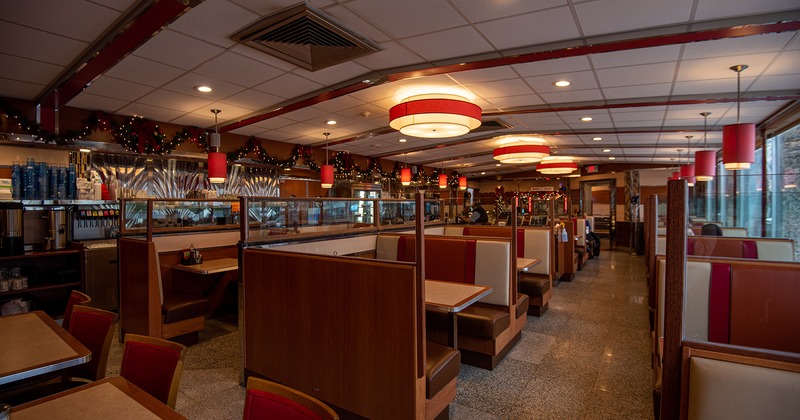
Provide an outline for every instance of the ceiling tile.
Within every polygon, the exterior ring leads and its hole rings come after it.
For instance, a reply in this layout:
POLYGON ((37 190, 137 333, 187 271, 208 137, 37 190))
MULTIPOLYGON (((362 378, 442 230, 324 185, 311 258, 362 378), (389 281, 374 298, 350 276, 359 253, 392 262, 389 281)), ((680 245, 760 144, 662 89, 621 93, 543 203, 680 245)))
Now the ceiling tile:
POLYGON ((293 98, 323 88, 322 84, 301 77, 291 73, 287 73, 252 88, 276 96, 286 98, 293 98))
POLYGON ((124 100, 133 101, 145 95, 154 89, 151 87, 105 76, 101 76, 85 89, 86 93, 124 100))
POLYGON ((600 0, 596 1, 579 3, 574 5, 584 36, 592 36, 653 27, 689 21, 693 0, 675 0, 667 2, 659 0, 600 0))
POLYGON ((695 18, 698 20, 703 20, 720 18, 734 16, 743 16, 760 13, 788 10, 797 8, 797 4, 792 1, 780 0, 761 0, 757 2, 745 0, 700 0, 698 4, 695 18))
POLYGON ((211 104, 198 107, 191 113, 199 115, 213 115, 210 109, 220 109, 221 111, 218 115, 219 122, 223 125, 223 121, 228 122, 236 121, 242 117, 252 113, 254 110, 239 107, 229 104, 221 102, 216 102, 211 104))
POLYGON ((540 93, 539 96, 544 99, 547 103, 552 105, 560 103, 581 102, 595 101, 604 99, 599 89, 589 89, 585 90, 578 90, 564 91, 545 93, 540 93))
POLYGON ((535 11, 566 5, 566 0, 544 0, 532 2, 530 1, 512 1, 490 2, 483 0, 455 0, 454 2, 459 9, 473 22, 478 22, 513 16, 535 11))
POLYGON ((534 93, 529 86, 519 79, 511 79, 507 80, 477 84, 469 84, 465 86, 476 94, 483 98, 488 99, 512 95, 514 96, 531 94, 534 93))
POLYGON ((109 70, 105 75, 120 79, 155 87, 159 87, 180 76, 184 71, 178 68, 166 65, 150 60, 133 55, 129 55, 116 65, 109 70))
POLYGON ((541 105, 545 103, 538 95, 532 94, 530 95, 504 96, 493 98, 489 101, 493 106, 499 109, 511 109, 520 107, 525 108, 531 106, 541 105))
POLYGON ((37 30, 6 21, 0 20, 0 39, 4 40, 0 44, 0 53, 5 53, 11 55, 63 66, 70 64, 88 45, 88 43, 37 30))
POLYGON ((755 54, 767 52, 776 52, 781 50, 791 40, 794 35, 793 33, 780 33, 776 34, 768 34, 756 36, 733 38, 710 41, 691 43, 685 44, 682 59, 695 59, 748 54, 755 54))
POLYGON ((391 35, 398 38, 408 37, 431 32, 438 31, 464 25, 467 23, 454 8, 446 2, 425 0, 407 0, 400 2, 378 2, 371 0, 355 0, 348 4, 349 8, 366 19, 374 26, 381 29, 391 35))
POLYGON ((353 60, 366 68, 374 71, 409 65, 415 63, 424 62, 423 58, 411 51, 400 43, 387 41, 380 44, 383 50, 353 60))
MULTIPOLYGON (((800 50, 796 50, 792 51, 785 51, 779 55, 777 59, 772 63, 770 65, 766 73, 770 75, 781 75, 794 74, 792 75, 800 74, 800 69, 796 63, 800 63, 800 50)), ((750 69, 745 70, 749 71, 750 69)))
POLYGON ((224 51, 221 47, 199 40, 178 32, 167 29, 161 32, 136 50, 134 54, 138 56, 172 66, 187 70, 192 69, 204 62, 218 55, 224 51))
POLYGON ((183 112, 137 103, 133 103, 119 110, 118 113, 127 116, 140 116, 155 121, 169 122, 185 114, 183 112))
POLYGON ((575 24, 569 7, 561 7, 482 23, 475 25, 482 34, 498 49, 502 50, 523 47, 531 44, 531 39, 536 39, 535 44, 540 44, 577 38, 580 34, 575 24))
POLYGON ((800 84, 800 74, 794 74, 792 75, 766 76, 760 77, 750 85, 749 90, 754 91, 770 91, 774 90, 789 91, 795 90, 800 84))
POLYGON ((641 65, 622 67, 607 69, 601 69, 596 71, 602 88, 610 87, 664 83, 671 83, 675 75, 676 64, 673 61, 668 63, 641 65))
POLYGON ((262 83, 268 80, 282 75, 284 71, 260 62, 232 52, 225 52, 204 63, 192 71, 195 73, 208 76, 231 83, 247 87, 251 87, 262 83))
POLYGON ((523 77, 530 77, 551 74, 558 75, 566 73, 570 73, 592 69, 591 65, 587 57, 582 56, 578 57, 573 57, 558 59, 540 61, 522 64, 516 64, 511 66, 523 77))
POLYGON ((242 86, 236 85, 217 79, 195 73, 185 73, 184 75, 163 86, 164 88, 174 92, 194 96, 203 99, 214 101, 225 98, 245 90, 242 86), (213 92, 204 93, 196 91, 195 86, 207 85, 213 88, 213 92))
POLYGON ((459 27, 428 34, 420 35, 404 39, 400 42, 405 46, 415 53, 430 61, 434 61, 466 56, 492 51, 492 46, 478 33, 472 27, 459 27))
MULTIPOLYGON (((171 121, 174 124, 178 124, 188 126, 192 126, 204 128, 208 128, 213 130, 214 122, 213 114, 209 112, 209 115, 187 114, 171 121)), ((224 141, 224 133, 223 135, 223 143, 224 141)))
POLYGON ((681 50, 681 45, 669 45, 667 46, 655 47, 590 55, 590 58, 595 68, 606 68, 669 62, 678 60, 681 50))
POLYGON ((169 27, 172 29, 197 38, 205 40, 226 48, 236 44, 227 37, 258 19, 260 16, 225 0, 206 0, 193 8, 169 27))
POLYGON ((659 84, 651 84, 632 86, 608 87, 602 89, 603 94, 606 99, 650 98, 663 97, 670 95, 672 87, 672 83, 663 83, 659 84))
POLYGON ((3 19, 27 26, 43 28, 48 32, 88 43, 93 41, 97 38, 120 16, 120 12, 93 2, 77 0, 68 1, 56 0, 18 1, 11 7, 3 7, 3 19))
POLYGON ((0 66, 0 78, 3 78, 44 85, 50 84, 63 69, 63 67, 38 61, 31 60, 14 56, 0 54, 0 62, 3 62, 0 66))
POLYGON ((85 92, 82 92, 65 105, 67 106, 91 110, 97 110, 112 113, 125 106, 129 103, 128 101, 110 98, 102 96, 93 95, 85 92))
POLYGON ((43 85, 37 84, 0 78, 0 92, 6 97, 32 100, 46 87, 43 85))
MULTIPOLYGON (((262 137, 262 135, 266 135, 264 129, 253 125, 249 125, 251 126, 246 126, 238 128, 229 132, 242 135, 249 136, 255 136, 262 137)), ((198 117, 197 115, 191 114, 194 117, 198 117)))
POLYGON ((764 53, 758 54, 729 56, 688 60, 683 60, 680 65, 677 80, 682 81, 720 79, 728 78, 735 79, 737 74, 729 68, 732 66, 745 63, 750 67, 742 72, 742 78, 755 76, 761 73, 766 67, 771 62, 775 59, 777 53, 764 53))
POLYGON ((163 90, 156 90, 138 99, 138 102, 149 105, 157 106, 187 113, 195 110, 201 107, 209 107, 212 101, 196 97, 163 90))
MULTIPOLYGON (((737 87, 737 83, 735 78, 729 78, 712 80, 676 82, 673 91, 673 95, 689 95, 710 94, 731 93, 735 96, 737 87)), ((743 92, 749 91, 751 83, 755 80, 753 77, 743 77, 741 79, 741 88, 743 92)))

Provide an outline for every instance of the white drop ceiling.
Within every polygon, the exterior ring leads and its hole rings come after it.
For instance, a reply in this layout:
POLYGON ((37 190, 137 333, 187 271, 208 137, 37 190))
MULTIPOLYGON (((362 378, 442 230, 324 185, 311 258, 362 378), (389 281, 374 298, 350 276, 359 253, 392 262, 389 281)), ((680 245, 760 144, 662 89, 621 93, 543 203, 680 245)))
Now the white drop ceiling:
MULTIPOLYGON (((491 175, 531 170, 531 166, 495 165, 491 155, 499 135, 529 133, 540 135, 560 155, 573 155, 580 164, 608 163, 611 155, 615 164, 671 164, 679 157, 677 149, 700 148, 703 141, 703 112, 709 112, 707 141, 709 149, 721 147, 721 126, 736 122, 736 74, 728 67, 739 64, 750 65, 741 78, 742 96, 755 98, 778 97, 786 99, 741 102, 741 122, 760 123, 793 102, 800 92, 800 33, 793 31, 664 45, 663 37, 740 26, 800 21, 798 0, 545 0, 312 0, 307 2, 384 49, 377 53, 312 72, 234 42, 228 36, 270 13, 292 5, 297 1, 203 0, 125 57, 64 105, 185 125, 213 126, 212 108, 219 108, 222 127, 368 79, 455 64, 473 64, 501 58, 495 65, 383 83, 286 112, 234 129, 232 133, 295 144, 323 146, 326 131, 331 132, 329 148, 353 153, 491 175), (500 119, 512 128, 474 132, 452 139, 421 139, 406 137, 388 127, 388 112, 403 89, 424 87, 464 88, 484 111, 484 120, 500 119), (603 43, 620 44, 644 37, 647 43, 613 52, 569 55, 569 49, 603 43), (507 63, 501 59, 549 50, 558 53, 548 60, 507 63), (570 80, 571 86, 559 89, 551 84, 558 80, 570 80), (206 95, 192 89, 207 84, 214 90, 206 95), (324 123, 332 118, 338 122, 333 128, 324 123), (583 116, 592 116, 592 122, 581 122, 583 116)), ((39 0, 10 2, 0 17, 0 97, 36 100, 49 93, 48 89, 119 19, 140 2, 129 0, 39 0)))

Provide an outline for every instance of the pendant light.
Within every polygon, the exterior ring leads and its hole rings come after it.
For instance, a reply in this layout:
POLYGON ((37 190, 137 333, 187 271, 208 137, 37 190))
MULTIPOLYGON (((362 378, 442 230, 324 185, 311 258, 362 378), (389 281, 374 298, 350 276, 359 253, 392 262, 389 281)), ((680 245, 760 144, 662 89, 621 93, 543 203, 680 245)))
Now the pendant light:
POLYGON ((404 156, 404 166, 401 170, 400 176, 401 178, 401 185, 406 186, 410 185, 411 181, 411 170, 407 165, 407 153, 405 153, 404 156))
POLYGON ((712 150, 705 150, 707 147, 707 119, 711 112, 703 112, 699 114, 704 117, 703 150, 695 152, 695 177, 697 182, 705 182, 712 181, 716 174, 716 151, 712 150))
POLYGON ((440 168, 440 172, 441 171, 438 177, 438 184, 440 189, 444 189, 448 187, 447 186, 448 181, 447 176, 444 172, 443 165, 443 160, 440 168))
POLYGON ((215 132, 210 135, 210 147, 208 155, 208 174, 209 182, 213 184, 223 183, 226 181, 227 171, 227 158, 224 153, 218 152, 221 144, 221 136, 218 131, 218 119, 217 115, 222 111, 218 109, 212 109, 211 111, 215 116, 215 132))
POLYGON ((324 134, 326 139, 325 152, 325 158, 326 156, 325 165, 320 166, 320 176, 321 188, 328 189, 332 187, 334 182, 334 170, 333 166, 328 163, 328 138, 331 132, 326 132, 322 134, 324 134))
POLYGON ((750 164, 755 161, 754 155, 755 149, 755 124, 744 124, 740 123, 740 86, 741 72, 749 67, 746 65, 737 65, 729 68, 737 73, 737 123, 723 126, 723 162, 726 170, 735 170, 750 169, 750 164))
POLYGON ((459 186, 459 190, 466 190, 467 188, 467 178, 464 174, 464 167, 462 164, 462 173, 458 180, 459 186))
POLYGON ((577 170, 577 164, 573 162, 572 158, 567 156, 552 156, 541 159, 541 163, 537 164, 535 170, 543 174, 550 175, 560 175, 572 173, 573 171, 577 170))
POLYGON ((468 133, 481 125, 481 108, 460 95, 450 94, 434 94, 417 95, 406 98, 398 104, 392 107, 389 112, 390 122, 390 127, 400 131, 403 135, 427 138, 443 138, 460 136, 468 133))
POLYGON ((678 162, 679 170, 675 172, 673 172, 671 177, 668 178, 668 180, 680 180, 681 178, 680 166, 681 158, 681 153, 684 149, 677 149, 678 153, 678 162))
POLYGON ((689 135, 686 136, 687 140, 687 162, 685 165, 681 165, 680 168, 681 178, 686 179, 689 187, 694 186, 695 180, 695 165, 691 163, 690 159, 691 153, 691 140, 694 136, 689 135))

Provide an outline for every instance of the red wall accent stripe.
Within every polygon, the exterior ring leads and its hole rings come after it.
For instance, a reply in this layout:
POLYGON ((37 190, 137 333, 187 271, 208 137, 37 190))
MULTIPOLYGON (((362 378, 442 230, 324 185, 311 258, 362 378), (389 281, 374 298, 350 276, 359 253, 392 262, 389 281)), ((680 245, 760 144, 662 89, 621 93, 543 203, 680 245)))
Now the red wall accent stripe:
POLYGON ((476 255, 476 240, 468 240, 467 243, 466 250, 464 283, 475 284, 475 277, 476 255))
POLYGON ((730 264, 716 263, 711 263, 711 273, 708 311, 708 339, 710 342, 723 343, 730 343, 730 311, 731 289, 731 268, 730 264))
POLYGON ((757 249, 756 242, 752 240, 742 240, 742 257, 749 259, 758 259, 758 253, 757 249))

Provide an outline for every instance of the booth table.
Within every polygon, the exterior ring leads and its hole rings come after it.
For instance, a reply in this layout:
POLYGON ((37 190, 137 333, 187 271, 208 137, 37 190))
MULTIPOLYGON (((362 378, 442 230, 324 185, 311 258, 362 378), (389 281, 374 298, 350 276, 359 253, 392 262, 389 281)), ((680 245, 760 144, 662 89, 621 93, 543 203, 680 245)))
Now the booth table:
POLYGON ((105 419, 135 419, 139 420, 154 419, 186 419, 184 417, 153 397, 123 378, 118 376, 106 378, 12 408, 11 419, 16 420, 58 418, 62 420, 105 419))
POLYGON ((457 319, 455 314, 461 311, 490 293, 493 289, 488 286, 482 286, 471 284, 430 280, 425 280, 425 297, 426 309, 436 311, 447 312, 448 316, 448 323, 450 327, 448 330, 448 345, 457 349, 457 319))
POLYGON ((215 280, 212 286, 206 293, 210 302, 210 307, 212 311, 218 307, 223 297, 227 285, 237 277, 238 265, 238 258, 221 258, 219 259, 207 260, 199 264, 185 265, 181 264, 173 265, 171 269, 197 275, 209 275, 218 274, 219 278, 215 280))
POLYGON ((527 272, 531 268, 541 263, 540 259, 531 258, 527 258, 517 257, 517 271, 523 272, 527 272))
POLYGON ((0 330, 2 334, 0 340, 0 385, 6 384, 46 373, 52 372, 88 362, 91 358, 91 352, 46 314, 41 311, 35 311, 0 318, 0 330))

